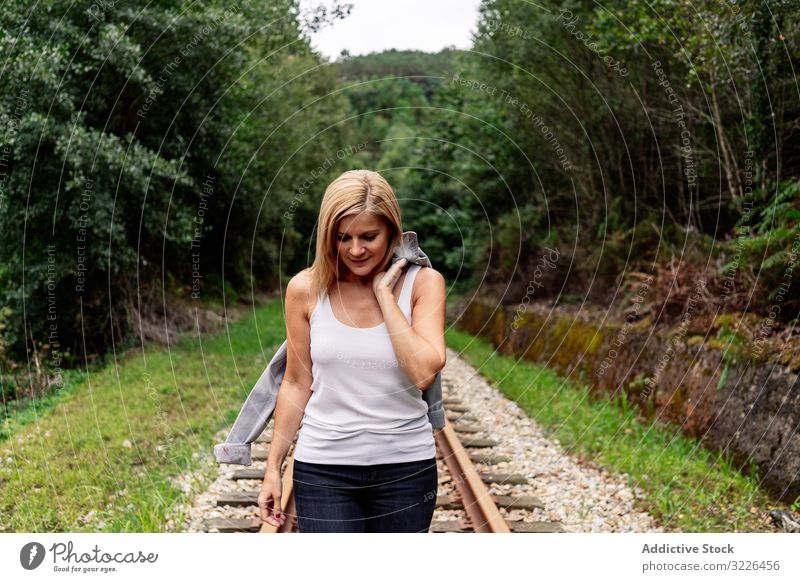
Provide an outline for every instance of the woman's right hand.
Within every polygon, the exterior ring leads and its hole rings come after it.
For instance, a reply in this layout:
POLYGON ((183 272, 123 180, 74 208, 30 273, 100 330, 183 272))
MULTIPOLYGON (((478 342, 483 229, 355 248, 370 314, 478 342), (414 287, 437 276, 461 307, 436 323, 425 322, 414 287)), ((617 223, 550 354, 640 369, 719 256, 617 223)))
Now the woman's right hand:
POLYGON ((258 504, 262 521, 274 526, 279 527, 284 524, 286 517, 281 508, 282 483, 281 478, 280 471, 277 470, 267 469, 258 498, 258 504))

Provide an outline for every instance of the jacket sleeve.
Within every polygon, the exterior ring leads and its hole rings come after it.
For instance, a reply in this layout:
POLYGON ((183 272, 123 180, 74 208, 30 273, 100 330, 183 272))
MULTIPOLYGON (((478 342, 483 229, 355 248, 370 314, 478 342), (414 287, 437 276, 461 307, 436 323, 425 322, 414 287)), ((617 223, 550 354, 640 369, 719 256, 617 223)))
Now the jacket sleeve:
POLYGON ((287 353, 287 341, 284 341, 277 351, 248 396, 225 442, 214 446, 214 450, 217 463, 224 463, 246 465, 251 465, 251 445, 264 430, 272 416, 277 402, 277 396, 286 367, 287 353))
POLYGON ((428 405, 428 418, 433 428, 437 429, 445 427, 445 413, 442 400, 441 375, 440 371, 436 376, 432 385, 423 391, 423 398, 428 405))

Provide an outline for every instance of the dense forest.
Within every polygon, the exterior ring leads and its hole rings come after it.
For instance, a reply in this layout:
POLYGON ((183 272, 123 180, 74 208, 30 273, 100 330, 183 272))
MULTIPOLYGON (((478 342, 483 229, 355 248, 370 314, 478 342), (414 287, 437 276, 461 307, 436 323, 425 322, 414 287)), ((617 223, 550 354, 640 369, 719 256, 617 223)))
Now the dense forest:
POLYGON ((518 303, 544 257, 549 266, 537 281, 537 298, 562 303, 592 303, 624 312, 636 300, 632 285, 647 276, 656 281, 648 300, 664 320, 679 316, 698 279, 705 282, 704 310, 771 313, 786 326, 800 313, 800 285, 793 273, 800 245, 800 86, 796 77, 800 12, 795 1, 731 2, 656 0, 650 3, 484 0, 471 50, 431 53, 396 51, 327 61, 310 48, 309 33, 347 15, 347 5, 303 14, 294 0, 222 2, 58 2, 33 9, 33 2, 11 1, 0 14, 0 79, 0 292, 2 296, 0 359, 4 399, 33 393, 29 371, 74 366, 136 342, 137 317, 163 318, 175 302, 220 303, 275 288, 310 263, 319 201, 329 180, 348 168, 373 168, 389 179, 401 201, 405 228, 419 232, 422 247, 455 290, 478 290, 500 302, 518 303))
POLYGON ((0 291, 3 295, 3 363, 8 369, 16 362, 67 367, 136 341, 136 314, 164 313, 175 298, 206 300, 253 286, 277 286, 280 257, 299 252, 301 228, 281 232, 279 225, 297 184, 305 181, 314 167, 319 149, 335 151, 345 139, 331 121, 346 115, 349 106, 344 96, 331 95, 337 85, 332 70, 310 51, 306 32, 342 15, 335 11, 301 16, 294 1, 243 1, 238 3, 161 1, 142 6, 139 2, 51 2, 45 8, 29 2, 7 2, 0 16, 0 43, 3 59, 0 113, 2 152, 0 224, 0 291))

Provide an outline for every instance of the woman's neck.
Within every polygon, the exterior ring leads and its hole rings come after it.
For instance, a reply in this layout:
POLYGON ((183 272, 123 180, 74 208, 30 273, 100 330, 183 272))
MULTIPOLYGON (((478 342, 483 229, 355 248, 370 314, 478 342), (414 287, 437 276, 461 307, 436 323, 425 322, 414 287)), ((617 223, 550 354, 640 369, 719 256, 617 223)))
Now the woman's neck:
POLYGON ((371 288, 374 278, 374 272, 363 276, 358 276, 348 269, 347 272, 342 275, 339 279, 340 282, 347 283, 360 288, 371 288))
POLYGON ((348 267, 343 264, 339 264, 339 271, 340 275, 338 279, 340 282, 349 283, 360 288, 371 288, 372 286, 375 275, 378 271, 379 267, 377 267, 370 272, 363 276, 357 275, 348 267))

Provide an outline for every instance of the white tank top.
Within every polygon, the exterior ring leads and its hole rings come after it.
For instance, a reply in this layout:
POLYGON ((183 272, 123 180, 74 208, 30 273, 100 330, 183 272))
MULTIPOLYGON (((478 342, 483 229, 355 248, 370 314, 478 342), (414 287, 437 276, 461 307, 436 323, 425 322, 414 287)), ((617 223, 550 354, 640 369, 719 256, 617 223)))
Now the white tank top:
MULTIPOLYGON (((294 459, 310 463, 365 465, 406 462, 433 459, 436 451, 432 428, 427 415, 428 407, 422 397, 422 391, 411 382, 398 362, 385 322, 370 328, 357 328, 343 324, 334 316, 328 294, 318 299, 310 318, 310 347, 312 363, 312 393, 306 407, 294 453, 294 459)), ((412 265, 407 271, 398 304, 410 325, 411 321, 411 289, 420 266, 412 265)))

